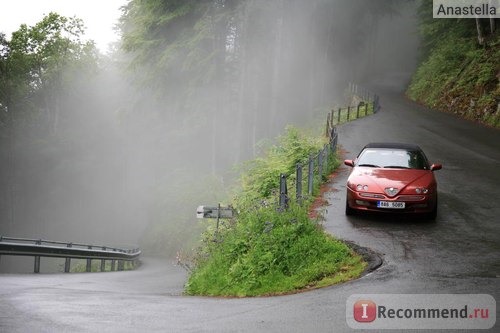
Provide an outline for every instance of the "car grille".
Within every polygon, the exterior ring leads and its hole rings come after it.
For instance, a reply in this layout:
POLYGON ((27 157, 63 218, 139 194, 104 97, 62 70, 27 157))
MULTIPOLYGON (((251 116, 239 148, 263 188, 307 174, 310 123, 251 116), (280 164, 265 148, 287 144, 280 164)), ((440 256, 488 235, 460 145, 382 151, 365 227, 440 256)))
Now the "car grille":
POLYGON ((406 201, 420 201, 425 199, 425 196, 417 195, 400 195, 397 200, 406 201))

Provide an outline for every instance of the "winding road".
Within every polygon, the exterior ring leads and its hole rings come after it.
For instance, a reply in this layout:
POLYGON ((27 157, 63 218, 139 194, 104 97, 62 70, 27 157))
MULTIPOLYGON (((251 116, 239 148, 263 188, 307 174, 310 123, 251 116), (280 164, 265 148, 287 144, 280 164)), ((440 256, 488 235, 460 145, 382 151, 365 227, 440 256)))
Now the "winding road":
MULTIPOLYGON (((0 332, 206 332, 353 332, 346 324, 346 299, 353 294, 367 293, 440 294, 444 293, 475 294, 489 294, 499 301, 500 294, 500 131, 459 119, 453 115, 435 112, 409 101, 399 92, 378 87, 382 109, 378 114, 343 125, 339 130, 339 140, 346 158, 353 158, 366 143, 372 141, 395 141, 415 143, 421 146, 431 161, 443 164, 443 170, 436 172, 439 185, 439 212, 435 223, 400 217, 360 216, 344 216, 345 198, 345 184, 349 169, 343 165, 336 178, 329 184, 332 190, 325 195, 330 204, 326 209, 324 226, 326 230, 340 238, 352 241, 380 253, 384 262, 379 269, 359 279, 344 284, 288 296, 239 299, 192 297, 181 296, 186 274, 181 268, 161 259, 147 258, 137 271, 81 274, 0 275, 0 332)), ((500 331, 498 319, 493 331, 500 331)))

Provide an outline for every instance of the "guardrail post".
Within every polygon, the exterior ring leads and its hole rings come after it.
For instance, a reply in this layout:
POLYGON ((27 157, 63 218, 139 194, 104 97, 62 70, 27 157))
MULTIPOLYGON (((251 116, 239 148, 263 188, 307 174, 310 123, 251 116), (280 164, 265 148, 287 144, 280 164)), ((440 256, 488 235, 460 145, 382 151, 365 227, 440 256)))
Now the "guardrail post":
POLYGON ((327 172, 331 171, 328 169, 329 155, 329 148, 330 144, 325 144, 324 149, 323 149, 325 153, 326 168, 327 172))
POLYGON ((325 131, 325 135, 327 138, 329 134, 330 120, 330 113, 328 113, 327 116, 326 127, 325 131))
POLYGON ((347 121, 351 120, 350 119, 350 108, 352 107, 348 106, 347 109, 347 121))
POLYGON ((301 205, 302 203, 302 165, 298 163, 296 167, 296 199, 298 204, 301 205))
POLYGON ((124 260, 118 260, 118 271, 123 271, 124 269, 124 260))
MULTIPOLYGON (((71 258, 70 257, 66 257, 68 258, 65 258, 65 266, 64 271, 65 273, 69 273, 70 271, 71 262, 71 258)), ((72 246, 72 243, 68 243, 67 246, 69 248, 73 247, 72 246)))
POLYGON ((318 155, 318 171, 320 178, 321 179, 323 172, 323 150, 321 150, 318 155))
POLYGON ((333 127, 331 131, 330 142, 330 147, 332 151, 333 155, 335 153, 337 144, 337 131, 335 127, 333 127))
POLYGON ((280 192, 279 205, 281 210, 285 210, 288 208, 287 199, 287 190, 286 177, 284 174, 280 174, 280 192))
MULTIPOLYGON (((100 271, 103 272, 105 271, 105 259, 101 259, 100 271)), ((105 251, 106 251, 106 247, 103 247, 102 250, 105 251)))
POLYGON ((314 161, 312 157, 312 155, 309 156, 308 175, 308 193, 311 197, 313 190, 313 175, 314 161))
POLYGON ((341 109, 339 106, 338 113, 338 117, 337 124, 340 124, 341 114, 341 109))
POLYGON ((115 271, 115 267, 116 261, 117 260, 113 259, 111 261, 111 271, 115 271))
POLYGON ((357 107, 356 118, 359 118, 360 110, 360 104, 358 104, 357 107))
MULTIPOLYGON (((92 259, 88 258, 87 260, 86 267, 86 272, 91 272, 91 263, 92 259)), ((92 249, 92 246, 88 246, 88 249, 92 249)))
MULTIPOLYGON (((40 271, 40 256, 35 256, 34 259, 34 273, 39 273, 40 271)), ((39 240, 35 241, 35 245, 41 245, 42 241, 40 238, 39 240)))
POLYGON ((35 256, 34 261, 34 273, 39 273, 40 271, 40 256, 35 256))

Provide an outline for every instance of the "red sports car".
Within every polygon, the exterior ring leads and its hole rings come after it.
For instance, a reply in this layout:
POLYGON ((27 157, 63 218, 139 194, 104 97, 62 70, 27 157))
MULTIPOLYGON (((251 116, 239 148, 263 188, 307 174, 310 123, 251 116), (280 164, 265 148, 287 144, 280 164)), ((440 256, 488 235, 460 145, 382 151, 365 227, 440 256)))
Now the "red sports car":
POLYGON ((419 146, 410 144, 392 143, 370 143, 364 147, 355 160, 345 160, 344 164, 353 168, 347 181, 346 215, 350 215, 358 211, 399 212, 424 214, 427 218, 435 219, 437 214, 437 183, 433 172, 442 168, 442 164, 430 164, 419 146))

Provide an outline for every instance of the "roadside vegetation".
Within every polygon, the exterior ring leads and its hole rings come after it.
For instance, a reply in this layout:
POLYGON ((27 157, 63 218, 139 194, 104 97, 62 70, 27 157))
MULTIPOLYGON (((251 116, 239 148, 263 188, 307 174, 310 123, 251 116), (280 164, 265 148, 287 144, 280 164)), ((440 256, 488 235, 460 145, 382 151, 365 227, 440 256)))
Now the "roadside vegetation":
MULTIPOLYGON (((308 198, 300 205, 291 201, 288 210, 279 210, 276 201, 276 190, 279 186, 279 175, 283 173, 293 175, 296 164, 307 160, 310 154, 318 151, 325 143, 323 139, 306 135, 296 128, 288 127, 285 134, 279 137, 276 143, 265 148, 263 156, 245 164, 241 179, 241 186, 234 200, 234 206, 240 211, 237 218, 221 226, 217 232, 212 228, 204 234, 203 245, 199 248, 196 259, 196 266, 186 285, 186 293, 192 295, 231 296, 250 296, 284 294, 304 289, 320 287, 352 279, 360 275, 365 267, 363 259, 352 251, 348 246, 324 232, 319 221, 312 221, 308 216, 312 198, 308 198)), ((336 157, 331 154, 328 163, 328 172, 339 165, 336 157)), ((316 194, 319 187, 319 181, 316 181, 316 194)))
POLYGON ((432 1, 423 1, 420 10, 420 29, 424 48, 421 63, 407 91, 407 95, 412 99, 433 108, 459 115, 465 118, 481 122, 500 129, 500 34, 497 27, 500 23, 498 19, 432 19, 432 1))

